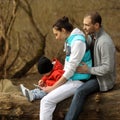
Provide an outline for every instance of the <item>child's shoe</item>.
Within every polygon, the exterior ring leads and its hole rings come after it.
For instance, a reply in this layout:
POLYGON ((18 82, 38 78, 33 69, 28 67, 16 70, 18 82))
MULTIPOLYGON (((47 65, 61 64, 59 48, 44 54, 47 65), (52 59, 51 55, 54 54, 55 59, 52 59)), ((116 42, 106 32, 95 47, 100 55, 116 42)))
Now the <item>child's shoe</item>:
POLYGON ((25 92, 26 96, 28 100, 28 101, 32 102, 34 100, 33 95, 33 94, 30 90, 26 89, 25 92))
POLYGON ((20 89, 23 95, 26 96, 25 90, 27 89, 28 90, 26 87, 25 88, 23 84, 20 84, 20 89))

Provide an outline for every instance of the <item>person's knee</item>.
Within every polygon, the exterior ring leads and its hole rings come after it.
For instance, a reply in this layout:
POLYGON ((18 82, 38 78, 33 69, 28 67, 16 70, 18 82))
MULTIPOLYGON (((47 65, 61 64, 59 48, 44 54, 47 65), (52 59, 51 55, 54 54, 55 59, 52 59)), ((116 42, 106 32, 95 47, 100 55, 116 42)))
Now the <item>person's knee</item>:
POLYGON ((41 102, 41 106, 42 104, 44 106, 53 104, 52 100, 48 99, 45 95, 41 100, 40 104, 41 102))
POLYGON ((41 102, 40 100, 41 105, 47 104, 49 101, 45 95, 41 100, 41 102))
POLYGON ((42 106, 45 102, 47 101, 43 98, 45 97, 43 97, 40 102, 42 106))
POLYGON ((80 98, 86 95, 86 93, 84 89, 77 89, 74 95, 74 97, 79 99, 80 98))

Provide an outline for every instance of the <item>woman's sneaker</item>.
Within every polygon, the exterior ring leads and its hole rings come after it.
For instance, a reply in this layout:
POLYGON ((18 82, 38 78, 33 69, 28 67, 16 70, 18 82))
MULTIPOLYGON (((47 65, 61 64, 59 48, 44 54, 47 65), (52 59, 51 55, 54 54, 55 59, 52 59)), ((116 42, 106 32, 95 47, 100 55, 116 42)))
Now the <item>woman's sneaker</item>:
POLYGON ((28 101, 32 102, 34 100, 33 95, 33 94, 30 90, 26 89, 25 92, 26 96, 28 100, 28 101))
POLYGON ((23 95, 26 96, 25 90, 28 90, 26 87, 25 88, 23 84, 20 84, 20 89, 23 95))

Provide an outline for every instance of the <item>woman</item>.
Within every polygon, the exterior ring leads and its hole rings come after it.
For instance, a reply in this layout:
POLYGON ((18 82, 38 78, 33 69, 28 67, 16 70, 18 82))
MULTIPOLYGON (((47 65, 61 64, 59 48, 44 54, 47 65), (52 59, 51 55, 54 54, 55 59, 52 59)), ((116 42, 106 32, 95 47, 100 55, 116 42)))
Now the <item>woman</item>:
POLYGON ((64 73, 60 79, 52 86, 48 87, 41 87, 41 89, 42 89, 48 93, 41 101, 40 108, 40 120, 52 120, 52 115, 56 107, 56 104, 61 101, 73 95, 78 87, 79 87, 85 83, 83 82, 87 80, 90 78, 90 74, 79 74, 75 72, 77 67, 77 66, 82 65, 82 62, 85 62, 88 66, 92 66, 90 51, 86 49, 85 37, 83 32, 77 28, 74 29, 72 24, 70 23, 68 18, 67 17, 63 17, 63 18, 58 19, 54 25, 53 26, 53 33, 55 36, 56 40, 64 40, 65 42, 65 47, 66 55, 64 67, 65 72, 64 73))

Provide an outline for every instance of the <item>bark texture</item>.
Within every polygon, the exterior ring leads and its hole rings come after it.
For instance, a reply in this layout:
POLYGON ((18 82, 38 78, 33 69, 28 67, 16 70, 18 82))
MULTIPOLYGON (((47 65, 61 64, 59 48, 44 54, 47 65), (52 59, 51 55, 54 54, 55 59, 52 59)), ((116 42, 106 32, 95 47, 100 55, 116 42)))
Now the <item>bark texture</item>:
MULTIPOLYGON (((119 103, 120 97, 120 90, 118 89, 114 89, 109 92, 105 93, 97 93, 90 96, 88 98, 86 101, 83 113, 80 116, 80 120, 119 120, 120 116, 120 101, 119 103)), ((8 93, 2 92, 0 94, 0 113, 1 119, 6 120, 27 120, 29 119, 34 120, 38 120, 39 118, 39 111, 40 101, 38 100, 31 103, 27 101, 28 100, 24 97, 22 95, 18 88, 15 87, 14 89, 16 89, 16 93, 12 93, 6 92, 8 93)), ((56 109, 54 113, 54 119, 52 120, 64 120, 64 117, 68 109, 71 102, 72 97, 63 101, 58 104, 56 109)))

